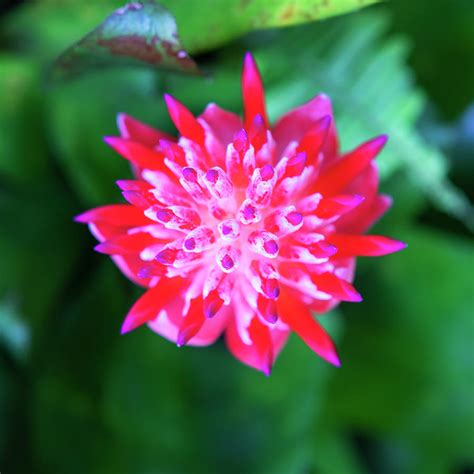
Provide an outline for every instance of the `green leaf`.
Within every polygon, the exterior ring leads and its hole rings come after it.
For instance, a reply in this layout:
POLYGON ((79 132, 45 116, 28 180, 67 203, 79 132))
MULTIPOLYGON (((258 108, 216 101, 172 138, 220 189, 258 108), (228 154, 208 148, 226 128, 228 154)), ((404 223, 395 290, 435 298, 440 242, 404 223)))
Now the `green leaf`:
MULTIPOLYGON (((186 51, 192 54, 210 50, 223 45, 234 39, 252 31, 269 28, 280 27, 319 20, 349 12, 378 2, 379 0, 224 0, 201 1, 198 6, 194 0, 163 0, 159 3, 174 15, 186 51)), ((105 0, 101 2, 84 3, 77 0, 45 0, 40 3, 27 3, 8 17, 9 21, 5 23, 5 29, 15 42, 23 44, 25 49, 43 57, 51 58, 103 21, 104 17, 115 9, 124 6, 121 0, 105 0), (64 21, 65 17, 74 21, 64 21)), ((170 29, 173 21, 161 6, 151 7, 151 2, 131 2, 152 9, 154 19, 167 19, 166 26, 170 29)), ((104 49, 94 41, 91 45, 94 55, 99 55, 93 60, 104 62, 104 49)), ((181 69, 175 58, 170 58, 172 70, 181 69)), ((181 44, 173 37, 177 48, 182 49, 181 44)), ((149 33, 143 37, 149 46, 149 33)), ((150 31, 152 37, 154 32, 147 27, 144 31, 150 31)), ((140 13, 135 12, 135 17, 140 17, 140 13)), ((170 41, 168 37, 164 37, 164 41, 170 41)))
POLYGON ((50 90, 46 99, 48 106, 48 113, 45 118, 52 147, 67 178, 84 206, 101 205, 107 202, 116 202, 120 195, 114 181, 131 176, 130 163, 110 149, 103 141, 102 136, 117 134, 116 116, 120 112, 126 112, 151 124, 160 123, 160 129, 165 122, 170 125, 165 106, 158 94, 155 77, 152 71, 144 70, 125 70, 115 71, 109 70, 101 73, 88 75, 81 80, 62 83, 50 90))
MULTIPOLYGON (((178 347, 153 333, 147 328, 141 328, 121 339, 110 356, 110 369, 104 381, 105 385, 103 408, 108 429, 115 434, 120 443, 133 448, 120 453, 118 462, 134 472, 203 472, 222 473, 232 468, 232 472, 245 472, 249 474, 303 472, 311 465, 313 459, 312 432, 320 417, 328 378, 334 373, 333 367, 321 360, 299 339, 292 336, 269 378, 235 360, 221 341, 211 347, 178 347)), ((336 336, 340 330, 336 313, 327 321, 332 323, 330 333, 336 336)))
POLYGON ((201 112, 207 102, 215 102, 224 107, 241 112, 241 102, 239 76, 234 72, 240 70, 243 52, 251 47, 262 72, 270 117, 274 121, 289 110, 307 101, 320 92, 328 94, 333 102, 342 150, 349 150, 365 140, 386 132, 391 137, 382 154, 377 159, 383 181, 396 176, 403 181, 409 180, 410 187, 430 200, 435 207, 457 218, 469 227, 474 227, 474 208, 462 191, 455 187, 448 178, 448 160, 439 150, 422 138, 416 127, 427 101, 420 89, 415 86, 407 61, 408 48, 403 38, 384 38, 389 24, 385 15, 370 13, 361 13, 326 22, 251 35, 241 42, 222 50, 212 68, 212 81, 205 81, 201 78, 163 78, 164 89, 176 96, 197 113, 201 112))
POLYGON ((161 3, 170 9, 175 16, 182 36, 183 42, 191 53, 206 51, 222 45, 238 37, 255 30, 287 26, 320 20, 350 12, 378 2, 379 0, 253 0, 217 0, 200 2, 198 8, 193 0, 162 0, 161 3))
POLYGON ((35 345, 29 375, 33 382, 28 394, 31 405, 28 410, 32 443, 32 457, 35 463, 35 472, 67 472, 73 474, 89 473, 93 474, 121 472, 116 463, 120 448, 115 437, 107 428, 101 412, 101 398, 110 355, 116 345, 123 342, 119 332, 120 322, 130 302, 130 295, 126 282, 112 263, 103 261, 99 269, 88 268, 82 279, 76 278, 63 297, 68 304, 58 305, 44 324, 44 336, 35 345))
POLYGON ((0 61, 0 89, 2 93, 2 105, 0 109, 0 177, 12 184, 19 186, 29 186, 45 178, 47 174, 47 148, 42 120, 42 110, 43 100, 39 83, 39 69, 32 60, 22 58, 7 54, 0 54, 0 61))
POLYGON ((465 109, 466 105, 473 100, 472 87, 474 80, 474 33, 471 26, 474 22, 474 2, 458 0, 448 2, 428 0, 420 0, 416 2, 389 2, 388 5, 393 17, 394 28, 408 36, 413 47, 410 61, 422 85, 429 93, 431 98, 435 100, 437 110, 442 112, 445 117, 455 118, 465 109))
POLYGON ((458 218, 468 226, 474 228, 474 209, 464 194, 447 179, 448 163, 442 153, 423 140, 415 128, 426 101, 421 91, 414 86, 410 71, 406 65, 407 49, 405 41, 400 38, 383 39, 387 27, 386 16, 368 13, 343 18, 335 22, 319 24, 318 28, 302 27, 291 30, 273 38, 257 55, 257 60, 263 65, 263 77, 271 77, 267 89, 268 104, 271 117, 276 118, 294 105, 304 102, 319 92, 327 93, 332 99, 343 150, 351 149, 363 140, 382 133, 387 133, 390 139, 386 148, 378 159, 381 175, 384 180, 400 169, 440 209, 458 218), (278 61, 284 55, 285 61, 278 61))
POLYGON ((357 454, 359 454, 348 438, 342 433, 333 432, 329 427, 323 425, 316 428, 316 435, 314 439, 314 458, 315 472, 325 474, 335 473, 340 474, 369 474, 362 466, 357 454))
POLYGON ((167 10, 151 0, 145 0, 137 2, 132 2, 117 10, 110 15, 97 27, 60 56, 53 67, 53 77, 57 78, 74 76, 94 68, 112 65, 144 65, 159 69, 195 74, 198 72, 196 64, 184 49, 179 38, 175 19, 167 10))
POLYGON ((29 347, 30 337, 30 329, 17 313, 11 304, 5 302, 0 305, 0 344, 4 345, 14 358, 22 362, 26 359, 29 347))
POLYGON ((397 234, 410 245, 403 253, 386 258, 376 266, 365 267, 365 272, 359 272, 357 283, 365 299, 364 303, 344 307, 347 330, 341 348, 341 355, 347 362, 335 377, 328 399, 327 417, 344 426, 355 426, 406 451, 409 455, 405 457, 395 455, 402 464, 396 472, 428 472, 421 468, 428 465, 449 466, 474 461, 474 408, 472 401, 474 354, 472 350, 474 342, 474 323, 472 317, 474 286, 472 275, 474 260, 474 248, 471 242, 443 234, 431 233, 425 230, 400 227, 397 234), (442 427, 442 433, 432 427, 442 427))
POLYGON ((8 193, 0 192, 0 219, 4 229, 0 234, 0 252, 2 256, 2 272, 0 272, 0 297, 8 302, 12 302, 19 313, 31 327, 33 339, 51 310, 58 302, 58 296, 66 285, 68 278, 74 270, 74 265, 77 261, 80 245, 80 235, 77 231, 77 225, 72 221, 72 217, 78 210, 72 198, 71 192, 55 179, 51 177, 47 180, 39 180, 36 187, 26 187, 20 191, 8 193))

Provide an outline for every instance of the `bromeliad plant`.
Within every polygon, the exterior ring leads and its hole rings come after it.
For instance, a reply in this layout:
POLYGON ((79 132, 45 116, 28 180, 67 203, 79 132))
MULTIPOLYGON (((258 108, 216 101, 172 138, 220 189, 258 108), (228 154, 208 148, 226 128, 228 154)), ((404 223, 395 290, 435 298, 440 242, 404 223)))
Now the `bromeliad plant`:
POLYGON ((378 174, 374 159, 386 143, 386 135, 369 140, 350 152, 341 155, 329 98, 322 94, 284 115, 272 127, 267 117, 262 81, 252 56, 247 54, 244 61, 242 82, 244 119, 211 103, 197 119, 174 97, 165 94, 166 106, 180 136, 176 139, 123 114, 117 118, 121 137, 107 137, 104 141, 132 163, 135 179, 117 181, 128 204, 109 205, 88 211, 77 217, 77 222, 86 223, 99 242, 95 250, 110 255, 127 278, 148 289, 130 310, 122 326, 123 334, 145 324, 154 331, 181 346, 186 344, 200 346, 211 344, 224 332, 229 349, 236 358, 268 375, 291 330, 321 357, 339 367, 340 362, 332 340, 310 313, 326 313, 341 301, 359 302, 362 298, 352 285, 357 256, 380 256, 401 250, 406 244, 381 236, 364 234, 391 205, 390 197, 378 194, 378 174))

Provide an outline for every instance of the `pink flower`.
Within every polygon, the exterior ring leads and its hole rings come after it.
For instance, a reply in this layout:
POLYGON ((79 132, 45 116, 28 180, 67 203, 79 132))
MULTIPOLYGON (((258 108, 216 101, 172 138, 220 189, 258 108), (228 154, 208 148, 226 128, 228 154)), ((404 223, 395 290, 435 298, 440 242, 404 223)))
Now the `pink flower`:
POLYGON ((148 290, 131 308, 122 326, 122 334, 144 324, 178 345, 209 345, 225 332, 228 349, 238 360, 268 374, 292 329, 318 355, 338 367, 340 362, 331 338, 313 317, 311 312, 326 313, 341 301, 359 302, 362 298, 352 285, 356 257, 385 255, 402 249, 406 244, 381 236, 363 234, 391 205, 390 197, 378 194, 378 174, 374 160, 388 139, 383 135, 368 141, 348 153, 340 154, 330 101, 326 96, 320 95, 283 116, 271 127, 267 116, 262 82, 252 55, 246 54, 242 78, 244 119, 211 103, 197 119, 174 97, 164 95, 168 111, 180 135, 177 140, 124 114, 118 116, 121 137, 107 137, 105 141, 132 164, 136 178, 117 182, 128 204, 109 205, 88 211, 77 217, 78 222, 86 223, 99 242, 95 250, 109 255, 127 277, 148 290))

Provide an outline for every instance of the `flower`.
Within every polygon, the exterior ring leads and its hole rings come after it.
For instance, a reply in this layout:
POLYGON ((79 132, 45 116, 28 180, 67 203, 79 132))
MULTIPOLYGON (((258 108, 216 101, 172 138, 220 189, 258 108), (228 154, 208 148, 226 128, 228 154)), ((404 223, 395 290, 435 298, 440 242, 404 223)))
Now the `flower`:
POLYGON ((268 375, 290 332, 294 331, 319 356, 339 367, 340 362, 332 340, 311 313, 326 313, 341 301, 359 302, 362 298, 352 285, 356 257, 385 255, 405 248, 404 243, 377 235, 363 235, 367 230, 391 205, 390 197, 378 194, 378 174, 374 159, 386 143, 387 137, 383 135, 364 143, 348 153, 339 154, 338 140, 329 98, 322 94, 286 114, 271 127, 267 116, 262 81, 253 57, 249 53, 245 56, 242 77, 244 118, 210 103, 198 119, 174 97, 165 94, 166 107, 180 135, 178 140, 124 114, 117 117, 121 137, 106 137, 105 142, 132 163, 136 179, 116 182, 128 204, 115 204, 90 210, 77 217, 77 222, 86 223, 99 242, 95 250, 109 255, 127 278, 148 289, 131 308, 122 326, 122 334, 146 324, 154 331, 181 346, 186 344, 200 346, 211 344, 224 332, 229 350, 236 358, 268 375))

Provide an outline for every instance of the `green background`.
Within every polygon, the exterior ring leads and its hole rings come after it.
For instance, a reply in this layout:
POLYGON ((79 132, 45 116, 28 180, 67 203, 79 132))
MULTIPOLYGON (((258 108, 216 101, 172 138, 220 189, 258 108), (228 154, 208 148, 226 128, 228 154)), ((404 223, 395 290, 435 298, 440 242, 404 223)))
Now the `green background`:
MULTIPOLYGON (((329 19, 283 28, 249 31, 267 24, 236 25, 212 0, 163 2, 175 15, 183 41, 205 74, 200 78, 150 69, 125 67, 90 70, 72 81, 50 82, 47 71, 57 55, 87 33, 121 2, 38 1, 8 3, 0 18, 0 469, 1 473, 94 474, 254 473, 259 474, 465 474, 474 470, 474 260, 472 199, 474 194, 474 5, 470 0, 393 1, 329 19), (116 134, 115 115, 123 111, 172 133, 161 94, 171 92, 198 114, 210 100, 240 113, 240 67, 244 51, 252 50, 263 73, 271 119, 323 91, 331 96, 344 150, 385 131, 391 139, 379 160, 383 191, 394 196, 394 206, 374 231, 408 242, 409 248, 396 256, 360 260, 355 284, 364 296, 363 304, 344 304, 322 321, 337 341, 343 365, 337 370, 316 357, 298 338, 292 335, 269 379, 233 359, 221 341, 209 348, 178 348, 145 328, 121 337, 118 330, 126 311, 140 292, 118 272, 109 259, 92 251, 94 241, 85 228, 73 223, 73 216, 90 207, 120 201, 114 181, 131 175, 126 163, 103 144, 101 136, 116 134), (218 38, 205 36, 205 22, 221 25, 218 38)), ((271 2, 255 1, 260 12, 272 8, 271 2)))

